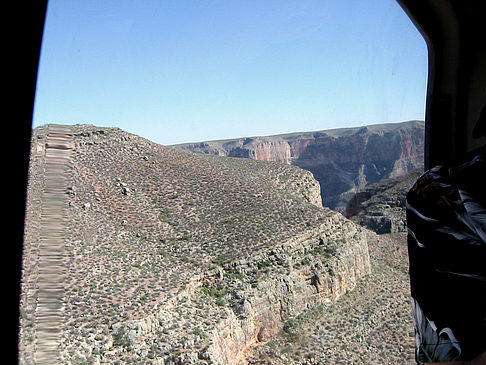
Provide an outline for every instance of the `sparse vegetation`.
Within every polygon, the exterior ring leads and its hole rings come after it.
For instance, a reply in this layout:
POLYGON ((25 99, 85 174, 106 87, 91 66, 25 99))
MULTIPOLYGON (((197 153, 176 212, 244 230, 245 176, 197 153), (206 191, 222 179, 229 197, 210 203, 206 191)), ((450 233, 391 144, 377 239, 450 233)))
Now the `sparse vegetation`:
POLYGON ((279 336, 267 345, 259 347, 251 360, 254 364, 264 364, 279 361, 281 354, 285 354, 287 364, 302 364, 303 358, 312 359, 317 364, 325 363, 340 364, 362 363, 367 364, 380 364, 384 362, 394 364, 413 364, 413 328, 409 296, 405 235, 375 235, 370 233, 370 251, 373 267, 371 276, 362 279, 354 290, 346 294, 335 303, 324 303, 306 311, 300 315, 285 322, 279 336))
MULTIPOLYGON (((321 268, 338 253, 335 246, 348 245, 343 235, 333 231, 346 229, 344 218, 307 202, 302 195, 302 184, 313 179, 309 173, 288 165, 213 156, 200 156, 164 147, 116 129, 80 125, 72 128, 73 147, 68 174, 69 189, 64 194, 66 208, 60 221, 66 228, 62 309, 65 320, 59 321, 61 357, 64 363, 102 360, 108 363, 147 363, 150 359, 176 362, 186 357, 207 364, 215 330, 232 314, 243 320, 251 308, 250 300, 266 294, 270 284, 283 282, 297 266, 301 269, 297 277, 321 268), (316 246, 319 235, 324 237, 325 245, 316 246), (305 234, 313 232, 312 240, 305 234), (333 223, 325 226, 333 218, 333 223)), ((32 153, 31 160, 27 212, 22 292, 21 345, 22 360, 29 364, 35 348, 37 322, 35 316, 39 254, 39 239, 42 220, 44 155, 32 153)), ((311 359, 316 345, 326 348, 328 342, 315 344, 315 338, 302 336, 301 328, 322 322, 322 317, 306 314, 288 322, 283 332, 291 342, 272 344, 280 353, 302 359, 304 355, 311 359)), ((41 128, 34 131, 32 148, 43 141, 46 131, 41 128)), ((336 320, 327 324, 332 331, 339 331, 350 323, 336 320)), ((308 284, 315 295, 316 286, 309 275, 308 284)), ((347 314, 337 306, 336 313, 347 314)), ((331 313, 332 307, 326 307, 325 313, 331 313)), ((391 292, 385 292, 386 297, 392 297, 391 292)))

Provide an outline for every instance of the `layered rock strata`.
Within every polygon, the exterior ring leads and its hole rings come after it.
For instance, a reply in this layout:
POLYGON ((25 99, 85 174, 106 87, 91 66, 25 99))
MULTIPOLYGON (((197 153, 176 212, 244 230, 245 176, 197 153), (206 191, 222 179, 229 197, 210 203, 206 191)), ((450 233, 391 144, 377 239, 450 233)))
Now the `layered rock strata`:
MULTIPOLYGON (((308 171, 281 163, 198 155, 164 147, 117 129, 81 125, 70 127, 69 135, 72 139, 69 169, 62 174, 66 182, 62 224, 64 228, 63 257, 63 297, 56 299, 62 312, 57 346, 60 363, 116 363, 173 364, 190 363, 235 364, 243 361, 256 343, 267 341, 280 330, 284 321, 319 303, 336 300, 370 270, 367 243, 361 228, 339 214, 321 206, 319 185, 308 171)), ((44 169, 46 128, 38 128, 33 134, 27 210, 21 307, 20 363, 30 363, 29 350, 39 333, 37 304, 40 293, 34 285, 39 266, 36 246, 43 215, 36 210, 42 199, 38 190, 45 180, 44 169)))
POLYGON ((413 319, 410 302, 410 290, 407 242, 405 233, 385 234, 378 235, 367 230, 372 273, 360 280, 354 290, 346 293, 337 302, 320 304, 285 322, 281 332, 272 340, 255 348, 248 360, 250 364, 257 365, 273 364, 278 365, 295 365, 334 364, 341 365, 356 364, 379 365, 383 364, 406 365, 413 364, 415 345, 413 319))
POLYGON ((358 193, 350 200, 346 209, 346 216, 355 222, 379 234, 403 232, 407 232, 405 204, 406 206, 406 195, 418 177, 423 173, 423 169, 416 169, 402 176, 395 178, 385 179, 367 187, 362 191, 358 193))
POLYGON ((344 213, 347 203, 354 195, 366 186, 382 179, 396 177, 423 166, 424 136, 424 123, 420 121, 365 126, 364 127, 286 134, 273 136, 244 138, 194 143, 180 144, 173 147, 199 153, 273 161, 294 165, 310 171, 320 184, 323 205, 344 213))
POLYGON ((204 361, 214 364, 236 364, 245 362, 254 345, 267 342, 280 332, 284 322, 308 309, 325 302, 333 302, 347 291, 353 289, 360 278, 370 273, 370 265, 366 242, 362 230, 336 214, 327 223, 298 237, 294 237, 269 251, 258 254, 254 258, 234 261, 193 278, 185 291, 156 313, 145 318, 118 323, 113 326, 114 337, 125 336, 125 341, 130 344, 132 351, 147 357, 162 332, 172 339, 170 346, 166 344, 164 363, 192 363, 204 361), (174 324, 183 321, 197 324, 197 319, 204 311, 201 301, 201 295, 205 301, 205 306, 217 306, 217 321, 210 317, 203 319, 210 322, 204 336, 198 331, 174 331, 174 324), (183 308, 182 302, 194 308, 184 319, 177 315, 177 308, 183 308), (339 236, 333 235, 339 229, 339 236))

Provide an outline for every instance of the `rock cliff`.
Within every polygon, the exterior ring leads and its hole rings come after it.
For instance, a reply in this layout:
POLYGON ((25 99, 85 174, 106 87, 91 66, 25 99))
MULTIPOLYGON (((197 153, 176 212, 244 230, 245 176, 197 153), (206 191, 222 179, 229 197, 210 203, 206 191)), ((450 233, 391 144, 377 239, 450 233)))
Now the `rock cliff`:
POLYGON ((281 365, 360 364, 384 364, 405 365, 414 364, 414 330, 410 302, 410 288, 408 272, 408 253, 405 233, 385 234, 378 235, 366 229, 372 270, 371 274, 359 281, 353 291, 347 292, 337 302, 319 304, 286 321, 280 333, 271 340, 256 347, 248 360, 251 365, 266 365, 270 364, 281 365))
POLYGON ((366 187, 365 189, 358 193, 350 200, 346 209, 346 216, 355 222, 379 234, 388 233, 406 232, 406 213, 405 209, 406 199, 406 195, 417 178, 423 173, 423 169, 416 169, 404 175, 395 178, 385 179, 366 187))
POLYGON ((59 363, 236 364, 244 361, 255 345, 269 340, 280 331, 285 321, 320 303, 334 301, 355 286, 359 279, 370 272, 367 238, 360 226, 321 205, 319 184, 308 171, 281 163, 195 154, 161 146, 118 129, 80 125, 71 127, 49 126, 37 128, 33 133, 27 207, 21 302, 20 363, 32 363, 44 356, 59 363), (49 307, 48 318, 39 318, 39 303, 49 307), (47 351, 39 336, 49 332, 47 351), (54 237, 42 227, 56 227, 54 237))
POLYGON ((264 137, 256 137, 194 143, 180 144, 173 147, 198 153, 249 158, 258 160, 273 161, 294 165, 310 171, 320 184, 323 205, 344 213, 347 203, 355 194, 366 186, 382 179, 396 177, 423 166, 424 136, 424 123, 419 121, 409 121, 409 122, 386 124, 312 132, 296 133, 264 137))
POLYGON ((164 349, 165 354, 164 363, 188 363, 235 364, 244 363, 254 346, 272 340, 282 329, 284 322, 319 304, 333 302, 346 292, 354 288, 360 278, 370 273, 370 265, 366 242, 363 231, 335 213, 328 221, 317 228, 283 242, 269 251, 262 252, 249 259, 236 260, 194 277, 185 290, 164 307, 150 316, 115 324, 112 330, 116 338, 122 337, 130 345, 132 353, 145 357, 151 354, 153 347, 159 343, 161 333, 166 334, 164 349), (212 315, 208 317, 208 311, 213 311, 212 315), (200 325, 201 320, 207 322, 200 325))

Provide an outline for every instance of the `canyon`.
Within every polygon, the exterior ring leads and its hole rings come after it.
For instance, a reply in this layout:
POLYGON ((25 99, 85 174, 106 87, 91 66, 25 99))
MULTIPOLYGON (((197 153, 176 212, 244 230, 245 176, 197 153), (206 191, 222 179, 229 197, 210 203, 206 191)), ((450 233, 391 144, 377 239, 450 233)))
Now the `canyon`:
POLYGON ((311 172, 320 185, 323 205, 344 214, 349 200, 366 186, 384 179, 397 177, 415 169, 423 167, 424 153, 424 121, 409 121, 400 123, 377 124, 360 127, 296 133, 268 136, 251 137, 192 143, 179 144, 172 147, 199 153, 277 162, 297 166, 311 172))
POLYGON ((414 183, 420 176, 423 172, 423 169, 415 169, 403 175, 393 178, 384 179, 376 183, 369 185, 355 195, 348 203, 346 210, 346 217, 363 226, 379 234, 403 232, 407 232, 406 219, 406 195, 414 183))
POLYGON ((248 362, 256 347, 269 341, 281 332, 286 322, 319 305, 335 302, 352 290, 371 272, 367 232, 360 226, 322 205, 319 184, 308 171, 283 163, 196 154, 162 146, 116 128, 105 128, 88 125, 66 126, 47 125, 33 130, 25 229, 22 280, 20 331, 20 363, 27 364, 49 359, 68 364, 187 364, 236 364, 248 362))
MULTIPOLYGON (((346 205, 350 219, 322 205, 321 186, 311 172, 288 163, 196 153, 163 146, 119 129, 84 125, 69 126, 48 125, 34 129, 32 137, 25 225, 20 321, 19 364, 56 360, 64 364, 270 364, 306 365, 329 363, 408 364, 413 362, 414 335, 410 304, 406 238, 403 228, 403 194, 420 170, 369 185, 346 205)), ((408 126, 379 126, 378 137, 408 126)), ((342 144, 345 135, 356 135, 358 130, 331 131, 342 144)), ((408 141, 413 132, 396 132, 408 141)), ((392 166, 409 166, 402 162, 394 162, 392 166)))

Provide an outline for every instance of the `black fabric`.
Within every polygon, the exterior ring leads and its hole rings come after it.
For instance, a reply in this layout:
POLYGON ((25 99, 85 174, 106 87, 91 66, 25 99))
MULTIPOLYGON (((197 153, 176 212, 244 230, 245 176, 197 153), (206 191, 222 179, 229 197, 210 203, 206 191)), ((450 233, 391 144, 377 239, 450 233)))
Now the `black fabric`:
MULTIPOLYGON (((460 355, 446 355, 456 357, 439 360, 471 360, 486 349, 486 162, 483 156, 476 156, 473 160, 455 168, 444 166, 437 166, 424 173, 415 183, 407 195, 407 216, 411 290, 412 297, 427 319, 438 332, 444 329, 451 329, 453 343, 457 341, 460 351, 460 355)), ((443 347, 445 354, 447 345, 427 342, 424 337, 417 334, 416 345, 416 353, 417 361, 436 361, 443 347)), ((421 324, 417 323, 419 315, 415 312, 416 330, 421 324)))

